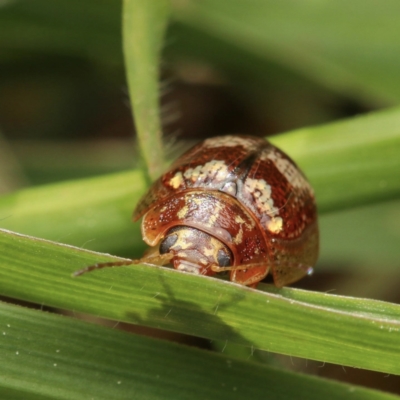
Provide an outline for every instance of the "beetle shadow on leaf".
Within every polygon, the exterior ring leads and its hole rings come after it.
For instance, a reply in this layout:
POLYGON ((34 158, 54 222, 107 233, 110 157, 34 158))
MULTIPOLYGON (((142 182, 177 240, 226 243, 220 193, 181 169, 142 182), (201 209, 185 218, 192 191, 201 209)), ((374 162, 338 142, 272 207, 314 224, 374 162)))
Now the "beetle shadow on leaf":
POLYGON ((253 344, 217 315, 218 313, 226 311, 245 298, 245 293, 230 295, 228 300, 226 299, 222 300, 222 295, 219 296, 218 300, 212 309, 207 310, 198 305, 196 302, 179 299, 175 296, 171 286, 167 283, 163 277, 160 277, 161 283, 164 289, 164 294, 159 294, 155 297, 159 303, 159 307, 155 307, 149 310, 144 318, 138 313, 128 311, 126 315, 128 320, 132 323, 186 334, 196 336, 201 336, 209 339, 235 343, 249 348, 249 352, 253 348, 253 344))

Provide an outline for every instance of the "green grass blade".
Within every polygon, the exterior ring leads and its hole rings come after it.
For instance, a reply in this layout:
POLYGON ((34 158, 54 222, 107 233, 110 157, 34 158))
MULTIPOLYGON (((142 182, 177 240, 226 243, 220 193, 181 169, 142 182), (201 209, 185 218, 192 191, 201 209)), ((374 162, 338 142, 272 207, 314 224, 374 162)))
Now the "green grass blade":
POLYGON ((163 171, 164 165, 160 116, 158 81, 161 49, 168 16, 169 0, 146 1, 136 0, 124 0, 123 15, 123 45, 130 97, 141 151, 143 157, 145 161, 150 180, 158 178, 163 171))
POLYGON ((132 225, 131 218, 133 207, 145 190, 145 184, 142 173, 138 171, 113 174, 101 177, 66 182, 25 189, 10 195, 3 196, 0 201, 0 226, 23 233, 95 250, 101 250, 120 254, 128 251, 139 252, 144 248, 138 225, 132 225))
POLYGON ((0 318, 3 333, 0 348, 2 359, 0 366, 0 396, 5 399, 81 399, 85 398, 106 399, 181 399, 194 398, 242 399, 246 396, 253 399, 264 399, 266 394, 283 399, 319 399, 327 396, 331 399, 341 399, 351 392, 351 399, 399 399, 395 396, 362 388, 278 370, 216 354, 162 341, 125 333, 71 319, 24 308, 0 303, 0 318))
POLYGON ((384 203, 378 203, 372 206, 355 208, 340 212, 324 215, 320 218, 321 242, 320 264, 348 274, 351 267, 351 274, 359 273, 363 274, 368 273, 374 274, 375 278, 370 276, 369 281, 379 279, 383 294, 388 292, 388 287, 383 283, 387 276, 394 286, 399 273, 399 258, 400 226, 398 222, 400 217, 400 200, 384 203))
POLYGON ((368 96, 373 96, 398 103, 400 96, 400 81, 398 71, 400 67, 400 56, 398 50, 400 43, 400 30, 397 19, 400 12, 400 5, 396 0, 378 4, 356 0, 350 3, 334 2, 321 3, 262 0, 249 1, 245 0, 204 0, 198 1, 177 2, 173 14, 176 19, 183 23, 244 49, 249 52, 274 61, 305 76, 311 80, 338 92, 363 99, 368 96))
POLYGON ((125 321, 194 335, 214 340, 224 340, 254 348, 317 360, 396 374, 400 374, 400 306, 378 301, 335 296, 322 293, 311 293, 288 289, 277 291, 273 288, 266 287, 267 293, 210 278, 194 276, 165 268, 138 266, 97 271, 77 278, 71 278, 72 272, 85 266, 112 259, 111 257, 2 231, 0 238, 0 294, 51 306, 93 314, 120 321, 125 321))

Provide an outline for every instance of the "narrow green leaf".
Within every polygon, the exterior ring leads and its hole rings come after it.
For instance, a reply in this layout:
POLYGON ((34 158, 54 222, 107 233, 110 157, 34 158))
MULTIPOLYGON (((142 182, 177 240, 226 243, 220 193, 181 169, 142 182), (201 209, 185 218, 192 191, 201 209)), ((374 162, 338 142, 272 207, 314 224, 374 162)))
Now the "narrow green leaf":
MULTIPOLYGON (((382 291, 387 293, 388 289, 384 283, 387 275, 394 285, 393 277, 399 276, 400 210, 400 200, 384 203, 378 203, 372 206, 355 208, 345 211, 322 215, 320 219, 321 243, 321 251, 320 260, 322 265, 349 272, 349 265, 352 273, 372 273, 379 279, 382 291)), ((377 283, 377 279, 372 279, 377 283)))
POLYGON ((283 399, 319 399, 329 396, 329 399, 339 399, 351 395, 351 399, 397 399, 399 397, 350 385, 345 385, 322 379, 281 371, 217 354, 167 342, 129 334, 71 319, 24 308, 0 303, 0 319, 2 338, 0 345, 2 360, 0 367, 0 396, 5 399, 122 399, 202 399, 206 398, 231 399, 265 399, 265 393, 283 399))
POLYGON ((400 12, 400 5, 396 0, 379 3, 356 0, 347 3, 339 2, 304 2, 261 0, 254 0, 250 2, 246 0, 191 0, 183 2, 175 2, 174 17, 183 23, 215 36, 267 59, 271 59, 280 64, 300 73, 310 79, 341 93, 363 99, 367 96, 377 96, 387 101, 398 102, 400 98, 400 81, 398 71, 400 67, 400 58, 398 50, 400 43, 400 28, 396 17, 400 12))
POLYGON ((396 374, 400 374, 400 306, 378 301, 341 297, 320 293, 311 293, 290 289, 278 290, 266 286, 267 293, 210 278, 181 273, 167 268, 142 266, 97 271, 77 278, 70 278, 73 271, 94 263, 114 259, 108 256, 2 231, 0 237, 0 294, 51 306, 93 314, 116 320, 181 332, 215 340, 224 340, 254 348, 317 360, 396 374))
POLYGON ((142 173, 137 171, 107 175, 103 177, 92 178, 47 185, 25 189, 10 195, 0 197, 0 226, 23 233, 95 250, 102 250, 122 254, 128 250, 132 252, 140 252, 144 247, 138 225, 132 225, 131 218, 133 208, 145 189, 145 184, 142 173))
POLYGON ((169 0, 124 0, 123 15, 123 45, 130 96, 141 152, 145 161, 150 180, 154 180, 160 176, 164 168, 160 115, 158 79, 159 75, 160 55, 165 30, 169 13, 169 0))

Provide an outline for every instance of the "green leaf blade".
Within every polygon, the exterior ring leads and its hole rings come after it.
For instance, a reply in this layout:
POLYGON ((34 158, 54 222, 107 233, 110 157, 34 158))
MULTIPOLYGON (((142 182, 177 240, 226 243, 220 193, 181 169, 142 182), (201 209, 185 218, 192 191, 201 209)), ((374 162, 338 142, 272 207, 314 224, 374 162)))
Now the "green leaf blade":
POLYGON ((169 1, 165 0, 151 1, 124 0, 123 15, 123 44, 128 83, 132 106, 141 152, 145 161, 150 180, 154 180, 160 176, 164 168, 159 100, 160 95, 158 85, 160 54, 169 13, 169 1))
POLYGON ((0 271, 0 291, 6 295, 51 306, 93 314, 119 321, 124 321, 198 336, 214 340, 225 340, 246 346, 301 357, 396 374, 400 374, 400 306, 388 303, 363 299, 343 298, 325 294, 301 292, 291 289, 267 293, 210 278, 195 276, 160 267, 137 266, 102 270, 76 278, 71 278, 71 272, 84 266, 112 259, 106 256, 10 233, 2 232, 0 242, 0 260, 3 267, 0 271), (18 249, 23 249, 18 259, 12 258, 18 249))
POLYGON ((345 4, 333 2, 315 3, 260 0, 249 2, 245 0, 205 0, 203 1, 188 1, 182 4, 178 2, 173 13, 174 17, 182 23, 224 40, 257 55, 286 67, 329 89, 350 97, 357 97, 362 100, 376 98, 397 104, 400 98, 400 82, 397 72, 400 66, 400 58, 397 50, 400 45, 400 32, 396 17, 400 11, 399 4, 393 0, 377 6, 373 3, 366 3, 358 0, 345 4), (363 13, 358 12, 362 7, 363 13))
POLYGON ((174 398, 179 399, 194 398, 242 399, 244 395, 256 399, 264 399, 266 394, 288 400, 300 398, 317 399, 328 395, 330 399, 339 399, 351 392, 352 399, 399 399, 395 396, 354 386, 283 371, 217 354, 162 341, 125 333, 60 316, 0 303, 0 319, 3 333, 0 348, 2 359, 0 366, 0 396, 9 399, 56 399, 93 398, 97 400, 114 398, 123 399, 157 399, 174 398))

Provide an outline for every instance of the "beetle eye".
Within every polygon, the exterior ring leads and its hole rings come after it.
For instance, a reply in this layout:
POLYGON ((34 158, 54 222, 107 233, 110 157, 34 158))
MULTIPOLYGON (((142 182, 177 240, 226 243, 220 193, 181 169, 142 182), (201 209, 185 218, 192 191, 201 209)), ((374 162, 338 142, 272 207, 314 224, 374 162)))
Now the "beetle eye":
POLYGON ((220 267, 226 267, 231 265, 231 255, 224 250, 225 249, 219 249, 217 255, 217 260, 220 267))
POLYGON ((174 234, 167 236, 161 243, 159 248, 159 252, 160 254, 164 254, 169 252, 171 247, 175 244, 178 238, 178 235, 174 234))

